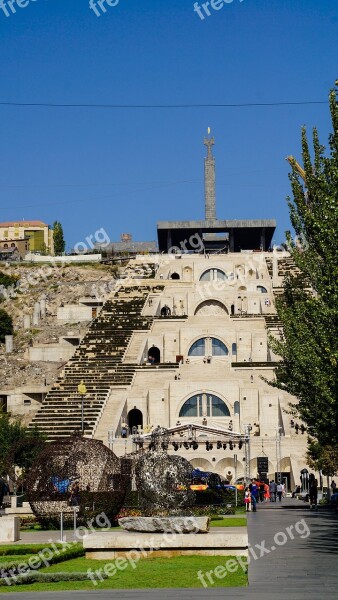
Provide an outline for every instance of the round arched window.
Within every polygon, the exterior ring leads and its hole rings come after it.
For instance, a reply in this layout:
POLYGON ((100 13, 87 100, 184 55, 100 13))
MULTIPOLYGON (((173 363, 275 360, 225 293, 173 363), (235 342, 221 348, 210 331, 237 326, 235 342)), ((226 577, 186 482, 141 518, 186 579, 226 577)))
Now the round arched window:
POLYGON ((267 289, 263 286, 257 286, 257 291, 261 293, 267 293, 267 289))
POLYGON ((204 338, 201 338, 192 344, 187 355, 192 356, 228 356, 229 352, 227 346, 220 340, 216 338, 212 337, 208 337, 204 338))
POLYGON ((207 281, 224 281, 228 278, 227 277, 226 273, 220 269, 216 268, 214 269, 209 269, 202 274, 200 278, 201 283, 202 282, 207 281))
POLYGON ((208 393, 201 393, 193 396, 186 401, 181 408, 179 415, 179 417, 230 417, 230 412, 224 401, 216 395, 208 393))

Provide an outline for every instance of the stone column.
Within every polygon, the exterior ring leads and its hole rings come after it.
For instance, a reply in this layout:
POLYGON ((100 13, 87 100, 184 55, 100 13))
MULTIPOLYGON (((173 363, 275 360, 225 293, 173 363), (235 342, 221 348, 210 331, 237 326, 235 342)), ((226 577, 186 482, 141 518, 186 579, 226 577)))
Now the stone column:
POLYGON ((39 324, 40 316, 40 304, 38 301, 36 304, 35 302, 33 313, 33 321, 32 319, 33 325, 37 325, 39 324))
POLYGON ((9 353, 13 352, 13 335, 8 335, 6 336, 5 337, 5 349, 6 353, 9 353))
POLYGON ((46 314, 46 299, 45 297, 41 297, 39 305, 40 305, 40 312, 41 318, 45 318, 46 314))
POLYGON ((30 329, 31 323, 31 319, 30 315, 24 315, 24 329, 26 330, 30 329))

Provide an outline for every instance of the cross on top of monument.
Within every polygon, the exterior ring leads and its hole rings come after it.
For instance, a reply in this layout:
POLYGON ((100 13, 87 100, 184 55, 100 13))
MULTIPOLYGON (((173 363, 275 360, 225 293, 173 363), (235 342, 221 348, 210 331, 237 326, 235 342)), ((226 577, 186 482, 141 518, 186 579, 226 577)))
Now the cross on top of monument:
POLYGON ((212 147, 215 143, 215 141, 214 137, 211 137, 211 130, 209 126, 208 131, 208 137, 205 137, 204 140, 204 144, 207 148, 208 151, 207 158, 211 158, 213 157, 212 152, 212 147))

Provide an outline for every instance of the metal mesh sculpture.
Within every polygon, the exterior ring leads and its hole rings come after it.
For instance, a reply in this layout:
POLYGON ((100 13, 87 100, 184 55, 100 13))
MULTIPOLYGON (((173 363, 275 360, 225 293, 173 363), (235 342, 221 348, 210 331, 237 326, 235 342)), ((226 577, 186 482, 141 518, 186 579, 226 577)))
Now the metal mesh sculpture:
POLYGON ((166 430, 159 427, 153 431, 149 451, 138 460, 135 467, 136 482, 140 495, 141 505, 144 513, 150 516, 159 515, 163 516, 181 514, 194 504, 195 494, 190 490, 192 466, 187 460, 179 456, 168 455, 169 436, 166 430))
POLYGON ((38 457, 30 469, 26 480, 27 496, 33 511, 41 524, 47 526, 53 525, 58 526, 60 521, 60 513, 63 512, 65 523, 73 521, 75 507, 77 511, 77 524, 84 524, 103 511, 112 523, 122 506, 130 480, 130 462, 117 458, 115 454, 100 441, 77 436, 73 436, 48 445, 38 457))

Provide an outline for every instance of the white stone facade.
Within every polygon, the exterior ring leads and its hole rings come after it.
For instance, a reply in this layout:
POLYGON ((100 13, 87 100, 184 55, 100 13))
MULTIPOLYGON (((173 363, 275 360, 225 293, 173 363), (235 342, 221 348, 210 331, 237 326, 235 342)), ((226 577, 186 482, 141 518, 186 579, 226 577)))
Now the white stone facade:
MULTIPOLYGON (((150 293, 143 312, 147 316, 155 316, 150 331, 136 331, 123 358, 125 363, 139 364, 131 386, 113 389, 94 436, 106 442, 114 437, 113 450, 120 455, 133 449, 132 438, 121 439, 122 424, 126 423, 130 429, 137 424, 144 432, 155 426, 171 427, 189 422, 227 429, 243 434, 246 425, 251 425, 250 476, 257 476, 257 457, 267 456, 269 461, 269 479, 274 478, 277 470, 283 471, 290 489, 299 482, 300 470, 305 466, 306 434, 297 433, 291 422, 292 417, 286 413, 291 397, 265 382, 274 378, 274 367, 278 359, 268 348, 268 326, 273 333, 276 321, 274 294, 281 285, 279 262, 288 258, 284 253, 243 253, 204 255, 199 254, 159 255, 152 257, 140 257, 129 263, 128 270, 135 269, 135 279, 120 281, 125 286, 146 285, 163 286, 163 291, 150 293), (137 280, 136 272, 142 262, 155 262, 157 270, 155 280, 137 280), (158 362, 151 366, 141 368, 153 354, 158 362), (172 315, 161 318, 161 311, 167 305, 172 315), (174 365, 178 360, 182 360, 179 369, 174 365), (192 397, 191 406, 184 405, 192 397)), ((180 448, 178 453, 186 457, 195 467, 216 472, 234 481, 234 454, 237 454, 237 477, 245 476, 244 449, 217 449, 216 444, 208 452, 201 436, 197 450, 180 448)))

